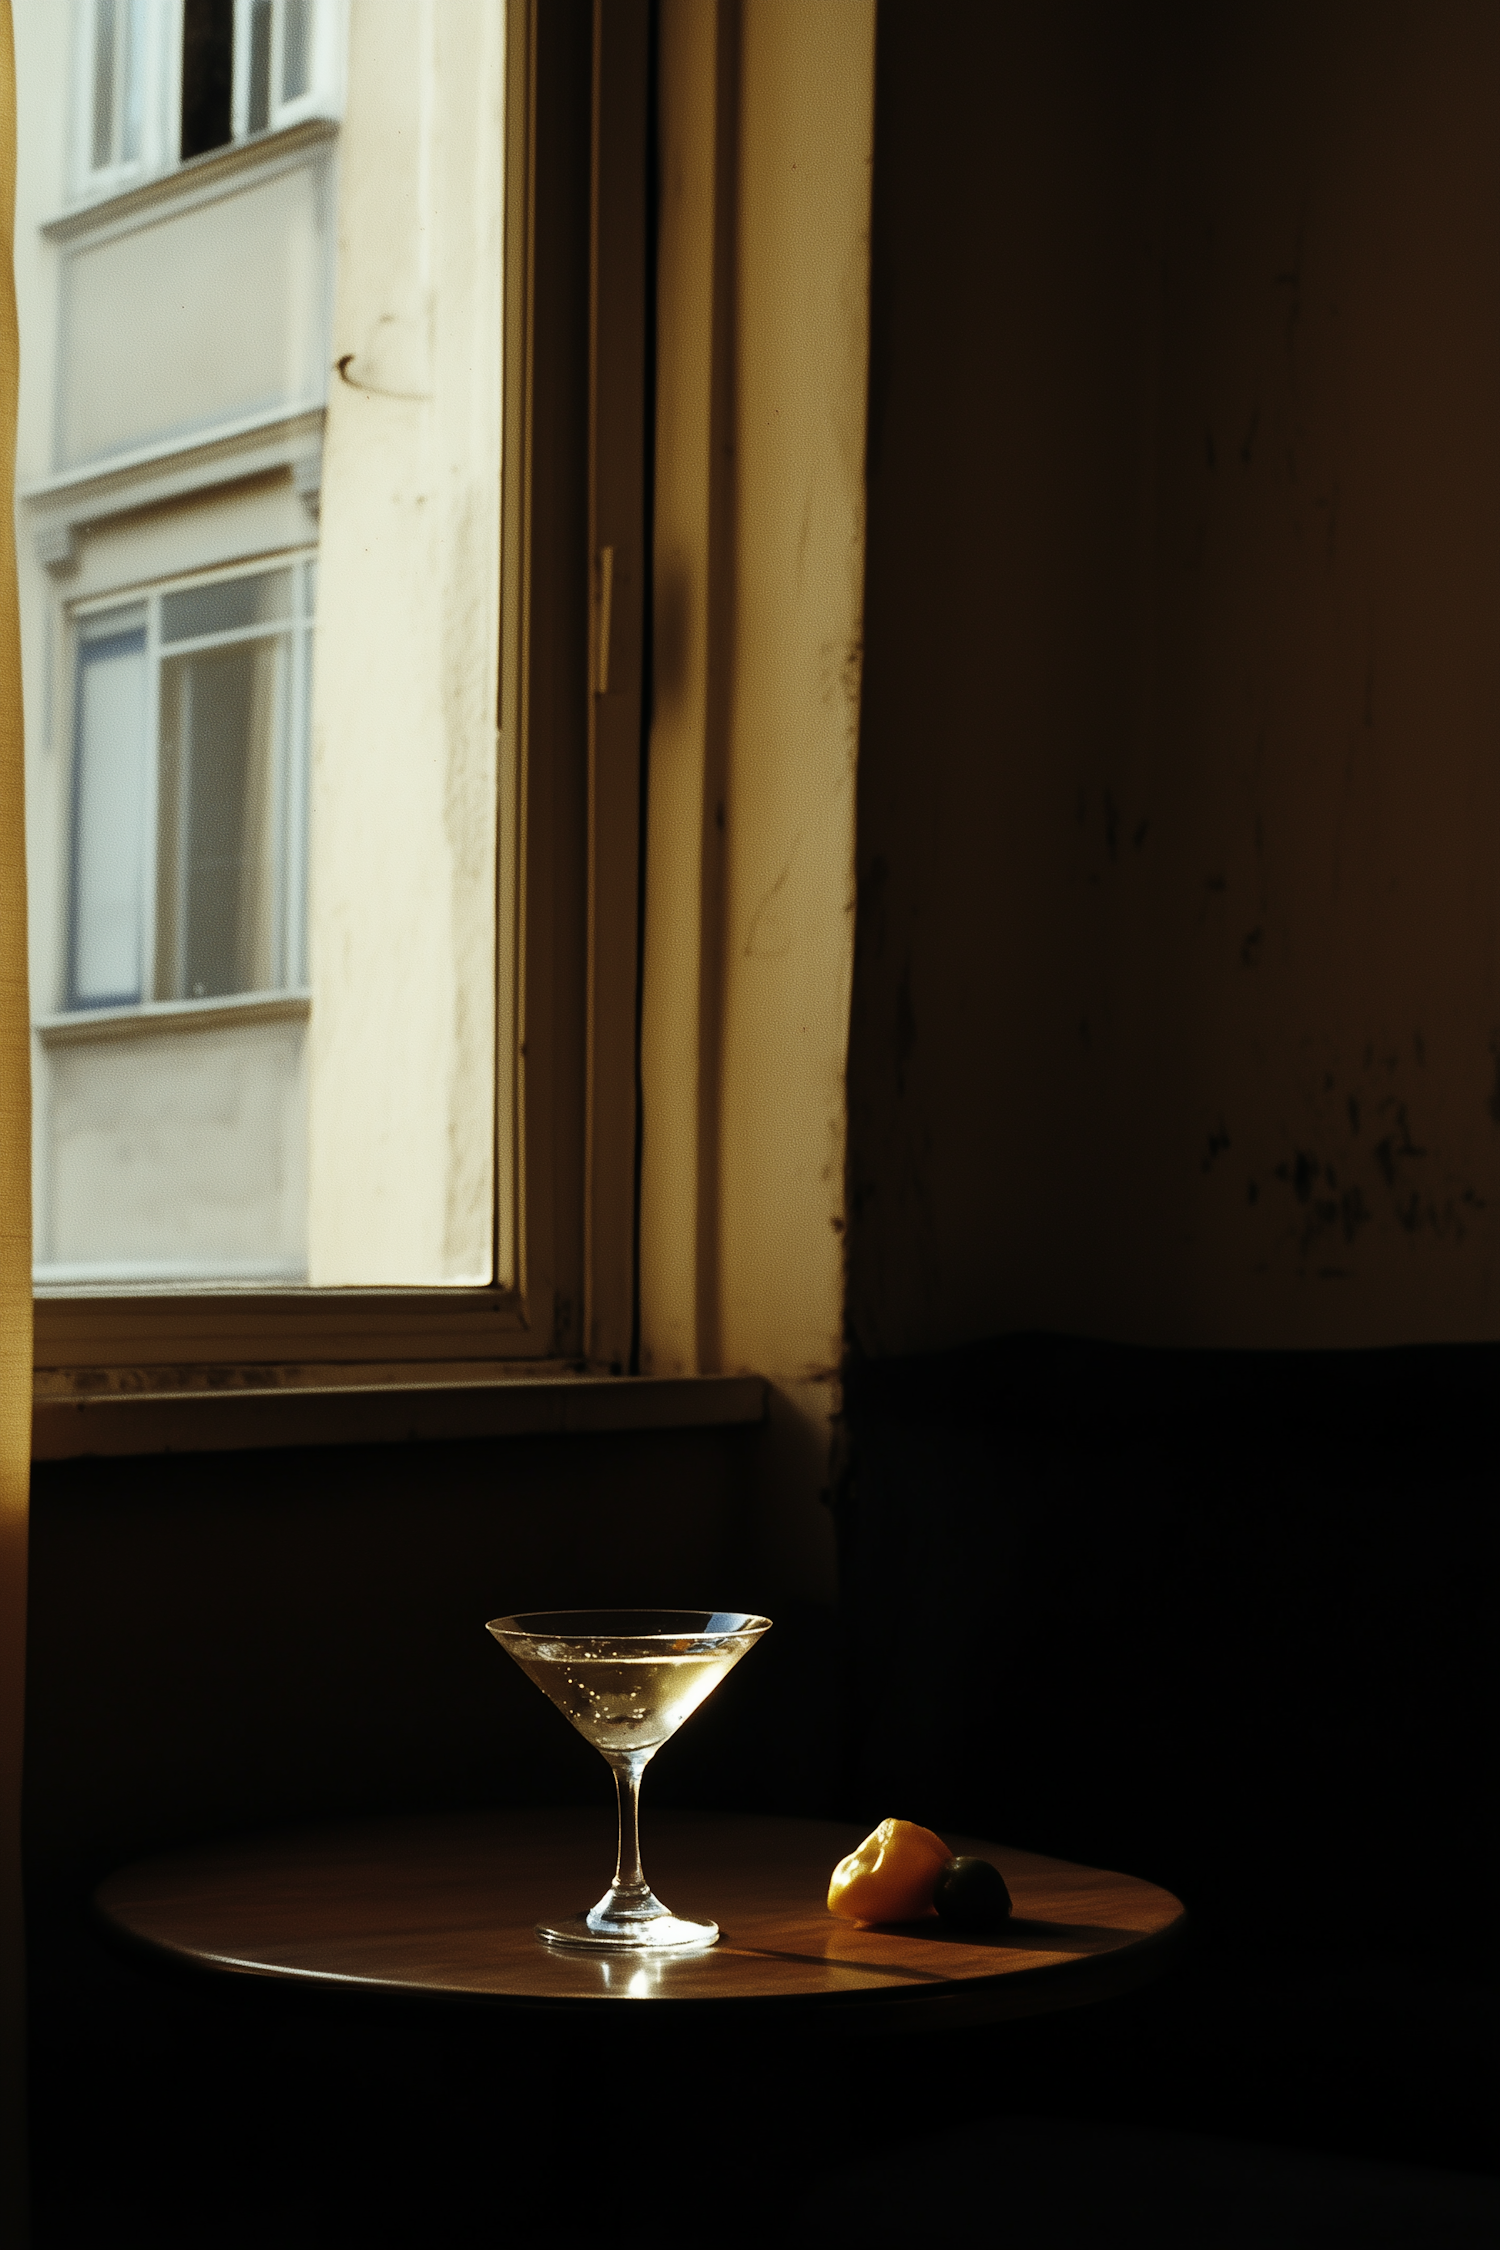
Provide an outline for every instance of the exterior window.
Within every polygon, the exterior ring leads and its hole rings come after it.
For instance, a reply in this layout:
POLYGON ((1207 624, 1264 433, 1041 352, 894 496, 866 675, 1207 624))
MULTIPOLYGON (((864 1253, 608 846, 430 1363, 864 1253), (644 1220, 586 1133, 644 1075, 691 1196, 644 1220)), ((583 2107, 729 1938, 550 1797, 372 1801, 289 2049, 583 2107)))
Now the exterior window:
POLYGON ((307 753, 313 565, 305 560, 278 569, 155 592, 143 602, 91 612, 78 620, 73 858, 68 1006, 74 1010, 302 989, 307 981, 305 926, 307 753))
POLYGON ((310 110, 318 76, 318 0, 185 0, 182 149, 183 157, 290 123, 310 110), (213 83, 213 102, 189 110, 188 41, 195 41, 198 70, 213 83))
POLYGON ((282 19, 282 42, 281 97, 284 104, 299 100, 312 89, 313 0, 283 0, 282 19))
POLYGON ((79 632, 73 893, 72 996, 75 1007, 139 1002, 144 983, 143 914, 147 867, 148 743, 147 641, 145 608, 140 606, 103 613, 84 622, 79 632))
POLYGON ((76 0, 80 113, 78 140, 81 183, 95 192, 264 132, 290 125, 329 107, 337 70, 336 0, 76 0))
MULTIPOLYGON (((582 1291, 553 1282, 551 1174, 522 1162, 524 1132, 573 1191, 580 1168, 582 1082, 554 1067, 539 1031, 522 1070, 523 975, 547 992, 549 919, 582 899, 586 683, 521 601, 531 565, 520 479, 501 480, 502 413, 521 459, 528 426, 502 375, 506 334, 529 335, 530 305, 505 244, 529 241, 529 204, 504 189, 523 175, 525 141, 504 131, 512 87, 530 84, 527 0, 345 9, 342 0, 142 0, 149 52, 140 168, 151 190, 106 203, 127 180, 91 171, 95 0, 24 11, 31 115, 61 118, 70 75, 74 179, 87 174, 84 208, 55 214, 56 147, 26 143, 18 224, 58 250, 22 263, 40 313, 28 321, 31 413, 21 474, 32 531, 23 560, 31 796, 36 1268, 45 1287, 294 1281, 325 1289, 488 1291, 462 1317, 480 1343, 545 1358, 574 1340, 582 1291), (567 907, 520 882, 532 740, 525 693, 535 635, 544 667, 566 666, 565 717, 538 724, 534 772, 567 774, 556 823, 567 907), (369 93, 358 115, 334 121, 347 21, 369 93), (318 548, 317 712, 310 700, 314 546, 318 548)), ((584 560, 582 457, 570 440, 559 468, 569 540, 543 584, 572 627, 584 560)), ((582 1009, 569 951, 562 1008, 582 1009)), ((547 336, 571 386, 582 373, 547 336)))
POLYGON ((180 155, 184 160, 228 143, 233 137, 235 0, 184 0, 182 43, 180 155))
POLYGON ((93 57, 91 168, 97 173, 139 163, 142 153, 147 55, 148 0, 93 0, 93 57))

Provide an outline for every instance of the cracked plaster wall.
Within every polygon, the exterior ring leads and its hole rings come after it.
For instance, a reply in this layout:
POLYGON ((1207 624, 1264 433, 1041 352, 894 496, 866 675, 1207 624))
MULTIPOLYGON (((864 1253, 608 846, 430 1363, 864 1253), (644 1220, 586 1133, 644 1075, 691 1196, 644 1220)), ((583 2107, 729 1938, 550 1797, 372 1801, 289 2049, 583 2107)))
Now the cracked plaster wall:
POLYGON ((879 27, 866 674, 858 801, 860 900, 850 1072, 850 1330, 868 1353, 911 1352, 1029 1327, 1160 1344, 1334 1346, 1500 1336, 1500 1028, 1495 906, 1500 860, 1500 15, 1479 0, 1319 0, 1125 11, 1077 0, 1046 9, 884 0, 879 27))

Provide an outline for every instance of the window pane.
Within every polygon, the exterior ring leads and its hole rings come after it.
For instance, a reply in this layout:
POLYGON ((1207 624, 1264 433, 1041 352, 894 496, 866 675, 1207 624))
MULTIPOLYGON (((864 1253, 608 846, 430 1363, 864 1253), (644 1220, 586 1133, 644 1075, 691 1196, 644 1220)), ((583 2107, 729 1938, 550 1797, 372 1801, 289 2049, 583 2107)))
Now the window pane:
POLYGON ((160 629, 164 643, 174 643, 211 634, 227 633, 290 619, 293 613, 292 573, 288 569, 186 589, 163 597, 160 629))
POLYGON ((146 74, 147 0, 126 0, 123 22, 124 35, 122 128, 120 153, 123 161, 139 161, 142 148, 145 78, 146 74))
POLYGON ((287 765, 283 892, 286 915, 285 955, 282 981, 291 988, 305 988, 309 983, 308 936, 308 838, 310 783, 311 698, 313 635, 310 631, 302 638, 302 657, 287 765))
POLYGON ((180 152, 184 160, 231 142, 232 132, 234 0, 185 0, 183 23, 181 135, 180 152))
POLYGON ((116 0, 95 0, 94 21, 94 65, 92 139, 92 165, 95 170, 106 168, 113 159, 114 124, 116 0))
POLYGON ((132 1002, 141 997, 148 769, 146 640, 142 612, 135 610, 90 620, 80 633, 77 696, 71 999, 74 1007, 132 1002))
POLYGON ((263 131, 269 125, 272 10, 271 0, 251 0, 250 22, 249 93, 248 128, 251 132, 263 131))
POLYGON ((281 982, 276 961, 276 795, 283 725, 288 645, 279 637, 168 660, 162 667, 161 785, 158 854, 158 998, 195 998, 275 988, 281 982))
POLYGON ((497 735, 505 29, 500 0, 440 0, 418 9, 312 0, 35 0, 30 12, 60 29, 24 43, 22 209, 31 234, 54 213, 58 177, 84 185, 99 131, 97 190, 128 164, 160 171, 145 207, 99 211, 43 273, 27 338, 32 482, 105 468, 131 506, 79 531, 80 575, 54 581, 29 541, 20 563, 30 651, 64 646, 59 740, 49 735, 44 661, 29 667, 27 777, 33 803, 39 1220, 42 1261, 186 1260, 202 1273, 300 1269, 313 1204, 323 1198, 321 1279, 481 1283, 494 1271, 496 1167, 503 1162, 510 1227, 511 1082, 495 1062, 497 926, 512 931, 510 736, 497 735), (286 429, 298 465, 351 325, 367 391, 334 382, 341 498, 321 515, 307 475, 264 475, 223 486, 220 441, 257 419, 286 429), (252 1142, 281 1186, 276 1216, 225 1217, 252 1142), (112 1024, 50 1042, 49 1014, 109 1000, 148 1011, 125 1039, 112 1024), (335 139, 271 129, 348 84, 358 94, 335 139), (312 680, 314 541, 326 544, 335 596, 317 625, 322 682, 312 680), (193 1002, 291 991, 309 1004, 207 1011, 193 1002), (335 748, 311 803, 310 704, 335 748), (233 1165, 211 1155, 231 1110, 242 1119, 233 1165), (217 154, 223 184, 171 162, 217 154), (308 1114, 317 1111, 323 1154, 310 1184, 308 1114), (504 886, 495 872, 502 773, 506 824, 504 886), (69 600, 99 607, 83 626, 69 600), (344 68, 351 33, 364 60, 344 68), (370 410, 382 388, 403 403, 370 410))
POLYGON ((311 81, 311 43, 313 0, 285 0, 283 38, 282 100, 289 102, 307 94, 311 81))

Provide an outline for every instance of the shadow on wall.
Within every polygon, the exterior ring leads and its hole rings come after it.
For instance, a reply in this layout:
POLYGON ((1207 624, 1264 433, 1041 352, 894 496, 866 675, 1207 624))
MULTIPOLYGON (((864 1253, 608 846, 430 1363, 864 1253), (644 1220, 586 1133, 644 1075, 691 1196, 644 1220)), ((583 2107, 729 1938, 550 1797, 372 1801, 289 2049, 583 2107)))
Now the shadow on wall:
POLYGON ((1500 832, 1500 643, 1496 636, 1500 359, 1500 13, 1480 0, 1217 0, 1219 4, 882 0, 878 67, 865 680, 858 780, 860 902, 850 1063, 850 1323, 872 1359, 1033 1328, 1165 1345, 1345 1348, 1500 1336, 1500 994, 1494 839, 1500 832))
MULTIPOLYGON (((1043 2023, 1009 2046, 1007 2090, 995 2103, 1471 2170, 1494 2165, 1494 2026, 1489 1938, 1494 1892, 1493 1563, 1498 1346, 1357 1353, 1170 1353, 1025 1336, 930 1357, 852 1365, 846 1392, 851 1469, 839 1512, 847 1661, 845 1799, 866 1826, 889 1813, 1155 1878, 1188 1904, 1190 1941, 1174 1975, 1129 2003, 1043 2023)), ((979 2083, 995 2060, 976 2038, 967 2061, 979 2083)), ((953 2056, 955 2100, 961 2099, 966 2057, 953 2056)))

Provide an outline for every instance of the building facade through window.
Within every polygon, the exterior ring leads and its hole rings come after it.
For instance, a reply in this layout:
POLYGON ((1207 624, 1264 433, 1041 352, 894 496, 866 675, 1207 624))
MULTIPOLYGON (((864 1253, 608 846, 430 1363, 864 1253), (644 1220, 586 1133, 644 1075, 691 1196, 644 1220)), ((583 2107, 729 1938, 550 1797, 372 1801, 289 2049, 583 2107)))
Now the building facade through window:
POLYGON ((347 23, 342 0, 22 0, 17 15, 21 102, 18 251, 25 319, 19 529, 27 663, 38 1281, 71 1284, 301 1279, 307 1268, 308 822, 313 621, 334 263, 336 177, 347 23))

